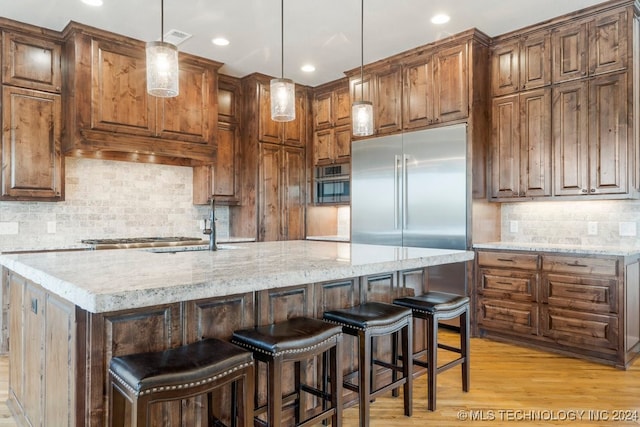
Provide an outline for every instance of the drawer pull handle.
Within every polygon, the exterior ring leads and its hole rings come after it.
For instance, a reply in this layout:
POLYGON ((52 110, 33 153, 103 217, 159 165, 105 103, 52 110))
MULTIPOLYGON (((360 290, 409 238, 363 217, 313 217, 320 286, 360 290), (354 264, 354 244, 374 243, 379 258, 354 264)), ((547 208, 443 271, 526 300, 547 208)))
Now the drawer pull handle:
POLYGON ((495 283, 505 285, 510 285, 513 283, 500 281, 495 283))
POLYGON ((498 258, 497 260, 499 261, 506 262, 516 262, 512 259, 498 258))
POLYGON ((584 265, 576 263, 566 263, 567 266, 576 267, 581 267, 585 268, 589 266, 588 265, 584 265))

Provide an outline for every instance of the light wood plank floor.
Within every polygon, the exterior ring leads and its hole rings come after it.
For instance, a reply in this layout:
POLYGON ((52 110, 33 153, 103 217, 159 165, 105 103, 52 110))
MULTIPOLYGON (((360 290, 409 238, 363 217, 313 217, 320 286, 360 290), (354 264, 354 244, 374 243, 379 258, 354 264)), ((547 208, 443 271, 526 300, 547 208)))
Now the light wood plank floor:
MULTIPOLYGON (((426 411, 426 380, 424 376, 417 379, 414 389, 413 417, 403 417, 401 398, 381 397, 372 404, 372 427, 403 427, 432 425, 442 427, 471 425, 478 426, 581 426, 616 427, 640 425, 640 361, 636 362, 629 370, 625 371, 602 365, 484 339, 472 338, 471 343, 471 390, 467 393, 461 392, 459 367, 441 374, 438 378, 437 410, 433 412, 426 411), (615 420, 616 415, 635 415, 635 420, 615 420), (530 420, 536 416, 543 419, 538 421, 530 420)), ((8 379, 8 358, 0 355, 0 402, 6 402, 8 379)), ((17 426, 10 416, 7 406, 0 403, 0 427, 17 426)), ((358 427, 357 406, 345 411, 345 427, 358 427)))

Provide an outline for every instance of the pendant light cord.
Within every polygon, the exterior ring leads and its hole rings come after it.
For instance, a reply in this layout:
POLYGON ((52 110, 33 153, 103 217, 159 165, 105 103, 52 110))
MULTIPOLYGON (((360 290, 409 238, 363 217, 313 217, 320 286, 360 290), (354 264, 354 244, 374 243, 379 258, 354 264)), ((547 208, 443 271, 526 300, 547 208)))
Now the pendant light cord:
POLYGON ((364 13, 363 11, 364 5, 364 0, 361 0, 361 84, 360 82, 361 90, 361 97, 360 101, 363 101, 364 95, 363 97, 364 92, 363 69, 364 55, 363 50, 364 52, 364 47, 363 36, 364 28, 363 30, 364 24, 364 16, 363 18, 364 13))
POLYGON ((284 78, 284 0, 281 0, 281 78, 284 78))
POLYGON ((164 0, 161 0, 161 42, 164 43, 163 35, 164 33, 164 0))

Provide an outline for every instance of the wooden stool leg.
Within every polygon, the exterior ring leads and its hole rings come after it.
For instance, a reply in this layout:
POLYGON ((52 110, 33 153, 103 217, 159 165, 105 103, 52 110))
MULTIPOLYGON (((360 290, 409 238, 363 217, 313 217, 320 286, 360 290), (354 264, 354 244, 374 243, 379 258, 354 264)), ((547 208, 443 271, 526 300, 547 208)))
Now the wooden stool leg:
POLYGON ((242 385, 242 394, 243 398, 241 404, 243 409, 242 413, 242 417, 240 425, 242 427, 249 427, 254 426, 254 404, 251 403, 255 401, 255 370, 256 372, 255 366, 250 367, 244 377, 242 385))
MULTIPOLYGON (((402 347, 402 371, 405 379, 405 383, 403 386, 404 412, 406 416, 412 416, 413 372, 413 355, 412 357, 413 346, 412 327, 411 329, 408 323, 401 331, 402 347)), ((412 322, 411 318, 408 322, 412 322)), ((398 341, 394 339, 394 343, 398 341)))
POLYGON ((305 402, 301 388, 301 361, 295 361, 294 364, 294 389, 296 394, 296 399, 295 422, 297 426, 303 418, 303 414, 305 406, 305 402))
POLYGON ((359 408, 361 427, 369 427, 369 418, 371 398, 370 399, 371 389, 371 367, 372 347, 371 338, 367 332, 359 331, 359 337, 359 408))
POLYGON ((134 400, 132 403, 131 414, 131 427, 145 427, 147 426, 149 411, 149 399, 146 397, 138 397, 137 401, 134 400))
POLYGON ((331 422, 333 427, 342 427, 342 420, 343 402, 341 389, 339 381, 337 379, 342 377, 343 373, 342 364, 342 355, 340 338, 336 344, 336 345, 329 350, 330 377, 332 378, 331 383, 331 403, 335 411, 331 422))
POLYGON ((268 362, 268 394, 267 398, 268 404, 268 422, 270 427, 282 426, 282 406, 283 402, 282 389, 282 382, 281 378, 283 365, 282 356, 277 356, 268 362))
MULTIPOLYGON (((400 338, 400 334, 397 332, 393 333, 391 338, 392 342, 391 343, 392 347, 391 349, 392 357, 391 355, 392 360, 391 364, 397 364, 399 359, 398 348, 398 341, 400 338)), ((392 382, 397 381, 398 377, 398 373, 396 370, 392 370, 392 382)), ((399 388, 394 388, 392 391, 392 397, 399 397, 399 388)), ((402 360, 404 361, 404 353, 404 349, 403 348, 402 360)), ((403 367, 404 363, 403 361, 403 367)))
POLYGON ((428 410, 434 411, 436 406, 436 398, 437 384, 436 380, 438 367, 437 367, 438 337, 438 325, 437 320, 430 314, 427 318, 427 340, 428 352, 427 350, 428 369, 427 373, 428 379, 428 410))
POLYGON ((118 391, 114 383, 111 381, 110 388, 110 394, 109 398, 110 406, 109 410, 110 426, 113 427, 125 427, 126 401, 124 396, 118 391))
POLYGON ((460 316, 460 335, 461 355, 464 359, 461 369, 462 371, 462 386, 464 392, 468 392, 469 388, 470 381, 469 358, 469 347, 470 349, 469 333, 470 323, 468 309, 460 316))

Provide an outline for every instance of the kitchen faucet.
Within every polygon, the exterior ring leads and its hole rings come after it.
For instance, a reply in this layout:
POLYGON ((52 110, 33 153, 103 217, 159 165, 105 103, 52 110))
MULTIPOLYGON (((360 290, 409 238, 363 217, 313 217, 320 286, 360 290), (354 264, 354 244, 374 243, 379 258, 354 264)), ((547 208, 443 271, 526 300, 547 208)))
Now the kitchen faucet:
POLYGON ((207 228, 207 220, 205 219, 205 228, 202 233, 209 236, 209 251, 217 251, 217 243, 216 228, 215 221, 216 223, 215 214, 215 199, 212 197, 210 200, 210 216, 209 220, 210 224, 209 228, 207 228))

